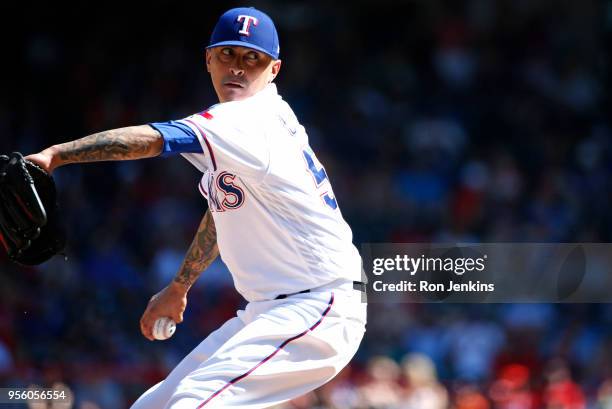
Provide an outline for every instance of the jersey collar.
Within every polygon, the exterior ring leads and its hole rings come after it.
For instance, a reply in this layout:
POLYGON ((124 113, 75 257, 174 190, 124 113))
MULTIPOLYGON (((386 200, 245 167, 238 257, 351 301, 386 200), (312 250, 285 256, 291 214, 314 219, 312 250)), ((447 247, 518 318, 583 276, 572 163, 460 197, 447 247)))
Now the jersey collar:
POLYGON ((276 84, 272 83, 268 83, 266 87, 251 97, 251 98, 260 97, 266 97, 277 96, 278 94, 276 84))

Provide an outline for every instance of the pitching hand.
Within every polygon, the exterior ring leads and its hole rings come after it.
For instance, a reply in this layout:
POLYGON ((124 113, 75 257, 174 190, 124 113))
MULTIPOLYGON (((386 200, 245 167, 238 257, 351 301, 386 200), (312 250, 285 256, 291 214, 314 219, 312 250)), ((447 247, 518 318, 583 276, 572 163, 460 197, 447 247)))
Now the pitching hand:
POLYGON ((182 285, 173 281, 169 285, 153 296, 151 298, 141 318, 140 323, 141 331, 144 337, 150 340, 154 340, 152 329, 155 321, 159 318, 164 317, 168 317, 175 321, 177 324, 183 321, 183 314, 186 308, 187 302, 187 289, 182 285))

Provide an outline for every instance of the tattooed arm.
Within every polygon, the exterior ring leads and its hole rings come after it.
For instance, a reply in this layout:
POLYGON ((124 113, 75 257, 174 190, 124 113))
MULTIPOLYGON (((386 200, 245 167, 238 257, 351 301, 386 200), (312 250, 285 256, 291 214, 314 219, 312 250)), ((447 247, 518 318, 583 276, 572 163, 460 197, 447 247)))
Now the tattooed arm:
POLYGON ((37 154, 27 156, 26 158, 38 164, 51 173, 57 167, 72 163, 77 163, 101 161, 110 161, 140 159, 158 156, 161 152, 163 147, 163 139, 160 133, 149 125, 141 125, 110 130, 90 135, 80 139, 50 147, 37 154))
POLYGON ((149 340, 153 340, 152 329, 155 320, 161 317, 169 317, 178 323, 182 322, 187 303, 187 292, 205 269, 210 265, 219 254, 216 237, 216 229, 210 211, 207 211, 202 220, 193 241, 177 274, 171 283, 151 298, 140 320, 141 333, 149 340))
POLYGON ((183 285, 187 290, 192 286, 199 276, 215 259, 219 254, 216 237, 216 229, 209 209, 203 218, 193 241, 178 273, 174 279, 174 282, 183 285))

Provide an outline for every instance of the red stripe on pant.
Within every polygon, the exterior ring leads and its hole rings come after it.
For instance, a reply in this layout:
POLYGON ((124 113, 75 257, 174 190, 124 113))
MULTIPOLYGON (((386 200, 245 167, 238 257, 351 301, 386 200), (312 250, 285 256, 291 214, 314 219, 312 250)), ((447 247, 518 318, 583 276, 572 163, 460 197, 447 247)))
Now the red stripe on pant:
POLYGON ((332 292, 330 299, 326 308, 321 315, 318 321, 309 328, 301 333, 286 340, 282 344, 277 347, 275 351, 263 359, 255 366, 243 374, 229 381, 221 388, 215 392, 195 409, 201 409, 214 398, 231 386, 235 384, 249 375, 259 367, 272 358, 289 343, 301 337, 318 327, 330 310, 334 300, 334 295, 332 292))

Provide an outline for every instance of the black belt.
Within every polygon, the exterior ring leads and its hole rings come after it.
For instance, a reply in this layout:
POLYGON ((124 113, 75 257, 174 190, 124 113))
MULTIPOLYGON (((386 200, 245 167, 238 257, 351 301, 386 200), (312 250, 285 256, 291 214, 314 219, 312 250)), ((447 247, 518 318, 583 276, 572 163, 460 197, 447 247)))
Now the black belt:
MULTIPOLYGON (((365 283, 358 281, 353 281, 353 289, 363 292, 366 292, 366 283, 365 283)), ((311 289, 307 289, 299 292, 288 294, 283 294, 279 295, 275 298, 276 300, 280 299, 284 299, 290 296, 311 292, 311 289)))

